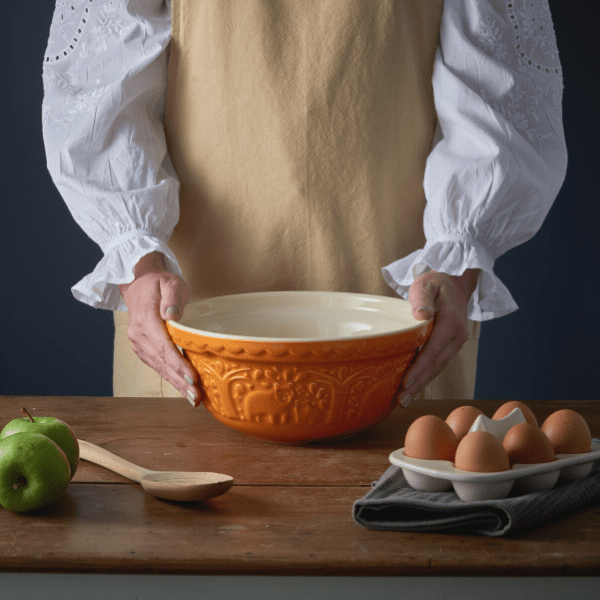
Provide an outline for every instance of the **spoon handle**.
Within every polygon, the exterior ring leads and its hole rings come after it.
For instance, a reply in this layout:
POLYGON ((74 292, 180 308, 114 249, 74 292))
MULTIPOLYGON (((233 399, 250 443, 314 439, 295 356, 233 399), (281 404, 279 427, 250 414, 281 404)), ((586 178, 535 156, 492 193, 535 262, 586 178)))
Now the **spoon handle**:
POLYGON ((78 440, 80 451, 80 458, 84 459, 104 467, 139 483, 143 476, 151 472, 120 457, 100 447, 83 440, 78 440))

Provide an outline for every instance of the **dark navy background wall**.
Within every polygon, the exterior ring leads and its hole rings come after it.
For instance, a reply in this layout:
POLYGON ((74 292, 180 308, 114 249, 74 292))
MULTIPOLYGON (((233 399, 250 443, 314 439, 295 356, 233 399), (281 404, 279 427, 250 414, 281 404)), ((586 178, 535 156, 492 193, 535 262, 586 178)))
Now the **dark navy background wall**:
MULTIPOLYGON (((0 393, 26 395, 111 395, 113 314, 87 307, 73 299, 69 288, 94 268, 102 253, 76 225, 47 173, 41 131, 42 61, 54 8, 52 0, 30 0, 4 3, 2 47, 2 101, 0 247, 2 251, 0 274, 0 393)), ((569 154, 569 167, 566 182, 539 235, 499 259, 494 268, 521 308, 514 314, 482 325, 476 398, 594 399, 600 396, 597 380, 600 331, 598 304, 600 292, 598 228, 599 108, 598 64, 595 59, 599 37, 598 6, 594 0, 550 0, 565 80, 564 118, 569 154)))

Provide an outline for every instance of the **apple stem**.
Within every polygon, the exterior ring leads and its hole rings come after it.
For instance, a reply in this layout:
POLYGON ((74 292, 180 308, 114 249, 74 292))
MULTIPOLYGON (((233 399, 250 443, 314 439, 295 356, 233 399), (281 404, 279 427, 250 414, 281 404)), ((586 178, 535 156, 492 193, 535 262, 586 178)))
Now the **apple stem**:
POLYGON ((25 479, 22 478, 22 479, 18 481, 18 482, 13 485, 13 489, 17 490, 20 487, 26 483, 25 479))
POLYGON ((21 412, 27 416, 33 424, 34 420, 32 416, 31 416, 25 408, 22 408, 20 412, 21 412))

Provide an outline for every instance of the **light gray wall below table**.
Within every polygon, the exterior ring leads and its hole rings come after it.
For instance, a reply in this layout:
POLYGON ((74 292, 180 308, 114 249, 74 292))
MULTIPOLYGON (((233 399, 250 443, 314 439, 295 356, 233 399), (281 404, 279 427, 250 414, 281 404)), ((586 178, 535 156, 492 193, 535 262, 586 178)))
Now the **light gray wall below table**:
POLYGON ((0 573, 0 597, 4 600, 227 600, 341 600, 506 600, 513 598, 525 598, 529 600, 600 600, 600 577, 524 578, 372 577, 273 577, 251 576, 189 576, 38 574, 0 573))

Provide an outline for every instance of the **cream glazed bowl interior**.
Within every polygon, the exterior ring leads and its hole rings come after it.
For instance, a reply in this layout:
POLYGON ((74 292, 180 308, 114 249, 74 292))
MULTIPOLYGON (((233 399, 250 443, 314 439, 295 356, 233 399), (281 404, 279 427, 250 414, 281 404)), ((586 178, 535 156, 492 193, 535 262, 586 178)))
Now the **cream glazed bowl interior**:
POLYGON ((206 408, 222 423, 260 439, 289 443, 305 443, 345 437, 376 424, 389 416, 395 406, 394 397, 405 372, 421 346, 431 334, 433 321, 417 321, 412 317, 410 302, 399 298, 340 292, 308 292, 292 291, 247 293, 201 300, 188 304, 180 321, 167 321, 166 325, 172 339, 179 346, 199 374, 206 408))

